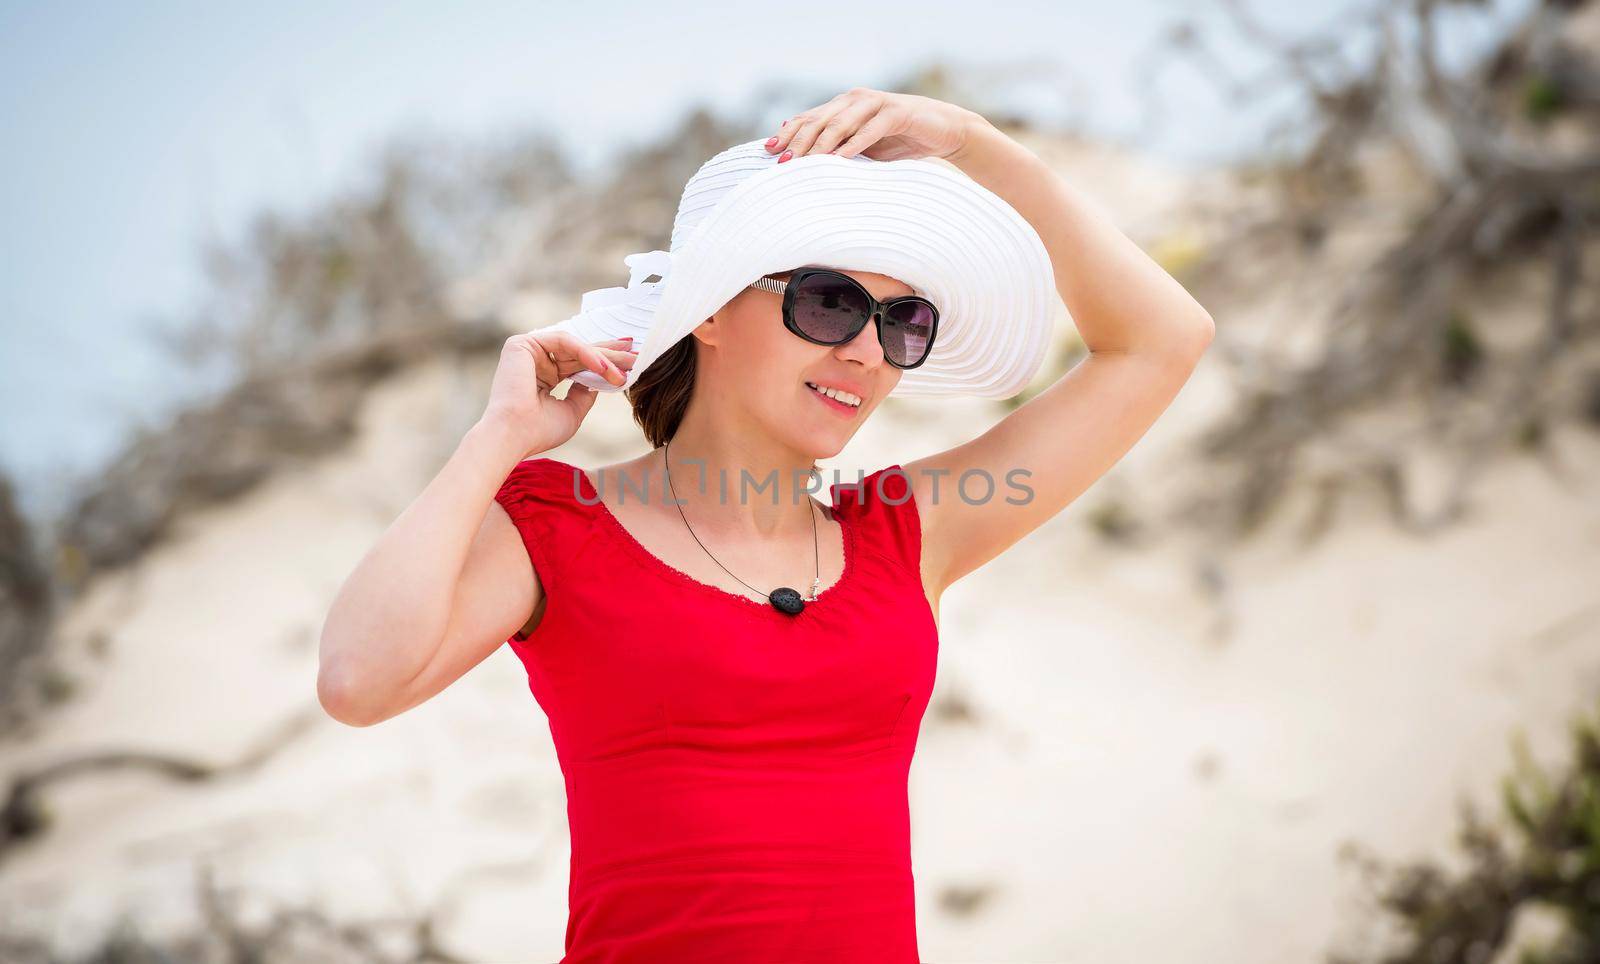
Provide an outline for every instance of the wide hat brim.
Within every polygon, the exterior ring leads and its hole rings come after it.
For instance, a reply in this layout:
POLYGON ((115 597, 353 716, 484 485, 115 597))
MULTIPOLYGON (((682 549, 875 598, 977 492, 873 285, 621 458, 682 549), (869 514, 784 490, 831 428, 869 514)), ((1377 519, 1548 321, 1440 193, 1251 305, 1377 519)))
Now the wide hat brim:
MULTIPOLYGON (((637 279, 629 287, 597 290, 586 295, 579 314, 549 327, 571 332, 586 343, 632 335, 639 356, 619 387, 587 371, 573 379, 601 391, 622 391, 631 386, 647 367, 760 276, 809 265, 885 274, 908 285, 940 308, 939 328, 930 357, 920 367, 903 371, 891 394, 903 396, 1011 397, 1021 391, 1041 367, 1051 342, 1054 305, 1059 304, 1049 255, 1033 227, 1008 203, 961 172, 928 159, 879 160, 810 153, 749 174, 721 198, 687 238, 675 238, 669 268, 658 283, 637 281, 649 275, 653 264, 666 269, 665 252, 651 252, 628 257, 637 279)), ((755 141, 739 147, 767 152, 755 141)))

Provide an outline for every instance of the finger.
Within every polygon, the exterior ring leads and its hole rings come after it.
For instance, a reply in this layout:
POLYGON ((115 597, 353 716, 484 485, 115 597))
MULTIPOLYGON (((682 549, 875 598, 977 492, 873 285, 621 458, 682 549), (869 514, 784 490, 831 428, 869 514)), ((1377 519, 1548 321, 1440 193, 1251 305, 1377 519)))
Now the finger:
POLYGON ((626 371, 632 368, 637 359, 637 354, 627 351, 608 349, 596 349, 597 364, 585 359, 583 364, 574 367, 574 373, 579 369, 585 368, 618 385, 626 383, 626 371))
POLYGON ((844 103, 839 97, 827 103, 797 115, 789 126, 791 132, 785 137, 780 138, 780 156, 783 150, 791 151, 794 157, 802 156, 810 147, 825 124, 844 107, 844 103))
POLYGON ((553 331, 541 329, 529 333, 529 337, 538 342, 559 357, 571 357, 575 355, 578 349, 588 344, 567 331, 553 331))
POLYGON ((547 361, 540 361, 540 384, 549 392, 561 381, 585 369, 596 373, 614 383, 621 385, 627 378, 598 348, 582 341, 568 331, 549 332, 531 332, 528 339, 536 345, 535 352, 544 351, 547 361))
POLYGON ((832 150, 837 155, 847 157, 855 156, 894 131, 894 127, 897 121, 895 114, 883 104, 879 104, 872 115, 863 122, 854 134, 832 150))
POLYGON ((789 147, 800 128, 810 120, 813 112, 808 111, 793 115, 781 122, 779 127, 771 139, 770 150, 775 154, 781 155, 789 147))
POLYGON ((540 389, 546 392, 552 389, 561 379, 559 367, 552 354, 550 348, 527 332, 508 340, 508 345, 515 345, 518 350, 525 352, 534 365, 536 382, 540 389))
POLYGON ((882 103, 875 98, 860 97, 853 100, 842 110, 822 126, 815 141, 807 153, 837 153, 836 147, 859 131, 867 121, 879 112, 882 103))
POLYGON ((615 339, 607 342, 599 342, 594 345, 606 360, 625 371, 631 368, 638 357, 638 350, 632 346, 626 339, 615 339))
POLYGON ((555 357, 555 352, 537 341, 533 342, 534 366, 539 374, 539 387, 547 392, 555 391, 555 387, 567 376, 562 375, 562 365, 555 357))
POLYGON ((791 158, 804 155, 827 120, 830 115, 818 116, 803 116, 784 149, 791 154, 791 158))
POLYGON ((631 367, 639 355, 636 351, 625 349, 617 349, 603 348, 599 350, 607 359, 625 370, 631 367))
POLYGON ((612 361, 608 354, 608 350, 589 345, 584 345, 580 354, 581 361, 588 369, 599 374, 611 382, 620 385, 626 383, 626 375, 616 362, 612 361))
POLYGON ((598 391, 588 386, 573 382, 569 387, 565 397, 561 402, 570 409, 576 420, 581 422, 593 406, 599 395, 598 391))
POLYGON ((617 384, 623 383, 626 377, 616 365, 610 361, 600 348, 579 339, 569 331, 542 333, 536 337, 547 350, 556 367, 556 381, 569 377, 581 370, 589 370, 617 384))

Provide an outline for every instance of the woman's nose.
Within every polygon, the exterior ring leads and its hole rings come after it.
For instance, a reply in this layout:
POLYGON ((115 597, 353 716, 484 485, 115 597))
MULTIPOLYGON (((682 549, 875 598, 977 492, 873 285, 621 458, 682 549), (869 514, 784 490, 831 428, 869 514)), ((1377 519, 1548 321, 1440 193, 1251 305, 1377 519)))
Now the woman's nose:
POLYGON ((882 363, 884 357, 878 333, 879 316, 875 314, 853 339, 836 348, 842 357, 856 360, 869 367, 875 367, 882 363))

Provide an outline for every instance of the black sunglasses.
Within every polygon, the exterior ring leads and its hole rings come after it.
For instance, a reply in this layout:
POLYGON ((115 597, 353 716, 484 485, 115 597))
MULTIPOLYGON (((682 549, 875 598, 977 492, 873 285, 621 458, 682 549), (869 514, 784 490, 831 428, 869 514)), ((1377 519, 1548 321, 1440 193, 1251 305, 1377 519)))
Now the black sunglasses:
POLYGON ((803 268, 792 271, 787 282, 767 275, 748 286, 783 295, 782 316, 785 328, 800 337, 815 344, 831 346, 850 342, 871 320, 876 322, 879 341, 889 364, 902 369, 916 368, 926 360, 934 344, 938 321, 938 309, 927 299, 913 294, 878 302, 860 283, 847 275, 826 268, 803 268))

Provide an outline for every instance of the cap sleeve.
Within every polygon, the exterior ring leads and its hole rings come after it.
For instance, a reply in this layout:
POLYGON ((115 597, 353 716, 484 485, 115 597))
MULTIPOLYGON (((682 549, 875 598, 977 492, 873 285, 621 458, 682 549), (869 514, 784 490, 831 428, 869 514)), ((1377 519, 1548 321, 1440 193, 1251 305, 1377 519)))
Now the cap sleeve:
POLYGON ((578 500, 580 494, 590 497, 580 469, 554 459, 536 458, 518 462, 494 496, 517 528, 543 587, 547 593, 558 593, 570 559, 580 538, 592 529, 585 516, 590 507, 578 500))
POLYGON ((859 481, 840 481, 830 485, 830 499, 837 512, 850 517, 869 546, 898 564, 915 579, 921 580, 921 531, 920 516, 906 470, 898 462, 868 474, 859 481))

